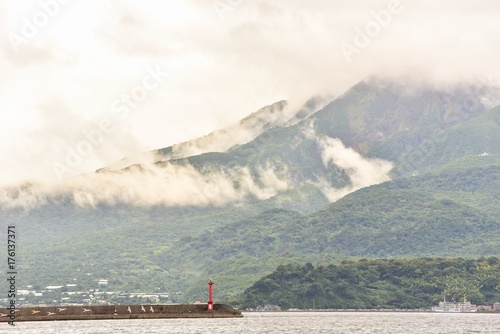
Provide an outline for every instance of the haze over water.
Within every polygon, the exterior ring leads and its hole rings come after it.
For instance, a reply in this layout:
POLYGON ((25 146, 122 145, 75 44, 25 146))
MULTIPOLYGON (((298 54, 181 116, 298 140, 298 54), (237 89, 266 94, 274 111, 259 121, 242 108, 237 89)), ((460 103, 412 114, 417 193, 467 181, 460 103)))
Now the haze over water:
POLYGON ((52 333, 92 334, 103 333, 121 333, 125 334, 154 333, 170 334, 193 333, 214 333, 223 334, 246 333, 304 333, 367 334, 372 333, 383 334, 387 333, 396 334, 465 334, 469 333, 494 334, 500 333, 500 314, 446 314, 424 313, 394 313, 386 312, 382 313, 334 312, 287 312, 285 313, 244 313, 244 318, 232 319, 164 319, 130 320, 74 321, 46 322, 33 322, 17 323, 15 329, 7 325, 0 328, 0 333, 47 334, 52 333))

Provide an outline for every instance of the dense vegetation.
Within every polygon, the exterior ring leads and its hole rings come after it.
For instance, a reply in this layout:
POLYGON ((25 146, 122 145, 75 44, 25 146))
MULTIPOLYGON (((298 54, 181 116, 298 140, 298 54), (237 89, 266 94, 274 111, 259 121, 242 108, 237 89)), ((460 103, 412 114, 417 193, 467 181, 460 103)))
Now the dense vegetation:
MULTIPOLYGON (((289 210, 273 210, 229 224, 199 236, 186 238, 178 242, 165 261, 176 266, 202 270, 208 276, 219 278, 224 290, 247 286, 260 274, 268 273, 279 264, 290 263, 339 261, 351 257, 395 257, 441 256, 445 257, 462 256, 466 257, 496 255, 500 253, 500 225, 497 218, 500 214, 500 167, 485 167, 397 180, 362 189, 313 214, 305 215, 289 210), (199 252, 193 250, 211 249, 199 252)), ((205 283, 203 279, 196 286, 203 290, 205 283)))
POLYGON ((281 265, 271 274, 266 276, 247 289, 239 301, 242 307, 253 307, 266 304, 280 305, 284 308, 319 309, 365 309, 390 308, 405 309, 428 308, 436 304, 446 296, 447 300, 463 301, 464 296, 471 302, 479 305, 492 304, 500 300, 500 261, 497 257, 481 258, 475 260, 456 258, 452 259, 434 258, 375 260, 362 259, 358 261, 344 261, 340 264, 320 265, 315 267, 309 263, 302 265, 281 265))

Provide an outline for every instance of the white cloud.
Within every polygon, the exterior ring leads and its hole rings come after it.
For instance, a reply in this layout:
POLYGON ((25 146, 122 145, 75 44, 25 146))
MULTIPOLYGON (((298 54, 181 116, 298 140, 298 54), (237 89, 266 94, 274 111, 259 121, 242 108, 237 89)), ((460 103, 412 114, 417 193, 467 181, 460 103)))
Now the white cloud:
POLYGON ((341 168, 348 176, 350 181, 350 185, 346 187, 340 188, 331 185, 325 182, 320 183, 319 186, 328 199, 333 202, 356 190, 390 180, 389 173, 394 165, 389 161, 380 159, 366 158, 361 155, 353 149, 347 147, 338 139, 323 137, 318 140, 322 151, 321 155, 324 166, 333 168, 332 164, 341 168))
MULTIPOLYGON (((227 169, 219 167, 204 167, 200 171, 187 163, 177 164, 167 161, 157 164, 152 163, 165 157, 143 154, 135 159, 136 164, 124 170, 86 174, 67 179, 59 183, 32 182, 17 186, 0 188, 0 206, 8 208, 22 208, 29 209, 51 203, 70 200, 76 206, 87 207, 102 204, 113 205, 120 203, 135 206, 219 206, 244 202, 250 199, 266 200, 294 186, 291 180, 286 166, 276 166, 269 164, 257 167, 256 171, 252 172, 246 167, 227 169)), ((325 137, 317 138, 312 130, 307 135, 309 139, 316 138, 321 149, 321 156, 324 166, 328 168, 339 167, 349 176, 350 185, 342 187, 337 187, 324 181, 317 184, 329 200, 333 202, 361 188, 389 180, 388 172, 394 167, 391 162, 379 159, 370 159, 363 157, 351 148, 345 147, 339 139, 325 137)))
MULTIPOLYGON (((188 164, 179 165, 168 162, 159 165, 149 163, 137 164, 123 171, 95 173, 79 176, 57 183, 26 183, 21 186, 0 188, 0 207, 30 209, 50 203, 56 203, 68 200, 77 206, 84 207, 95 206, 101 204, 114 205, 119 203, 134 206, 153 206, 158 205, 169 206, 220 206, 233 203, 239 203, 251 199, 265 200, 282 191, 287 190, 290 185, 286 177, 286 170, 277 171, 273 166, 261 166, 252 174, 248 168, 240 168, 229 170, 210 168, 205 168, 201 171, 188 164)), ((151 162, 157 159, 150 157, 151 162)))

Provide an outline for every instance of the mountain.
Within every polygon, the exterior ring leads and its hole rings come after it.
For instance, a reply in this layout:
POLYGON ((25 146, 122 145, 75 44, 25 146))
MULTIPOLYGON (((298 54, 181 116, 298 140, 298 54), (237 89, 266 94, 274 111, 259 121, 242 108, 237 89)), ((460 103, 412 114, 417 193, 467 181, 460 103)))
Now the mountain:
MULTIPOLYGON (((323 163, 318 153, 321 149, 317 138, 339 138, 346 147, 352 147, 363 156, 386 159, 398 163, 407 155, 418 149, 437 134, 484 113, 486 109, 480 102, 480 96, 470 95, 470 89, 461 88, 450 91, 440 91, 420 88, 419 91, 408 93, 403 88, 392 85, 379 86, 365 82, 360 82, 343 95, 295 126, 275 128, 265 132, 249 143, 237 147, 214 157, 224 164, 222 156, 232 164, 248 165, 258 163, 262 164, 268 161, 282 161, 293 168, 304 179, 317 180, 318 171, 323 163), (470 101, 478 105, 472 110, 467 109, 470 101)), ((491 124, 492 132, 496 131, 493 122, 496 115, 492 115, 485 123, 491 124)), ((189 158, 195 163, 201 159, 204 163, 211 156, 189 158)), ((469 128, 471 134, 478 134, 477 128, 469 128)), ((332 174, 331 169, 321 171, 326 174, 332 174)))
POLYGON ((499 253, 499 195, 498 108, 489 109, 475 91, 465 87, 443 90, 426 87, 410 87, 394 82, 370 80, 358 83, 343 95, 323 106, 322 100, 313 100, 297 111, 286 111, 286 103, 282 101, 262 109, 235 126, 193 141, 157 150, 152 164, 129 164, 131 160, 52 186, 31 183, 0 190, 0 222, 16 226, 19 232, 19 285, 63 285, 76 282, 83 289, 96 288, 98 279, 107 279, 109 291, 182 292, 171 296, 173 301, 204 299, 206 277, 217 279, 220 299, 233 297, 279 265, 292 262, 335 263, 351 257, 487 256, 499 253))

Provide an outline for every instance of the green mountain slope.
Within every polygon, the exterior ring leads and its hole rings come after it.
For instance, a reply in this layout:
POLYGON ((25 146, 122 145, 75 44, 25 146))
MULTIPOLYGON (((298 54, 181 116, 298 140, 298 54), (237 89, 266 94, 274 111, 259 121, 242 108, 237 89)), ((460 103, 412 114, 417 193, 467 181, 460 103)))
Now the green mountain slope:
MULTIPOLYGON (((15 224, 19 234, 19 247, 18 251, 19 271, 23 273, 18 280, 19 286, 34 285, 42 287, 50 285, 63 285, 77 282, 82 289, 96 289, 98 279, 109 279, 108 291, 130 291, 165 292, 186 290, 199 275, 198 266, 179 266, 175 263, 166 261, 165 256, 175 250, 180 240, 184 240, 216 230, 222 225, 249 217, 273 208, 280 208, 302 210, 309 212, 319 209, 328 203, 320 191, 313 186, 305 186, 284 193, 268 200, 245 205, 244 207, 198 207, 167 208, 159 206, 148 208, 136 208, 124 205, 101 205, 94 208, 81 208, 68 201, 42 207, 28 211, 20 210, 1 210, 0 216, 3 221, 15 224)), ((198 250, 194 250, 189 255, 196 254, 198 250)), ((274 261, 269 269, 276 267, 274 261)))
POLYGON ((477 117, 460 124, 447 129, 434 136, 405 156, 394 173, 399 174, 424 173, 435 171, 455 161, 463 158, 467 158, 467 163, 464 159, 465 166, 480 164, 485 161, 490 161, 489 155, 500 155, 500 108, 498 107, 487 111, 477 117), (478 162, 471 162, 475 160, 478 162))
MULTIPOLYGON (((272 210, 250 218, 233 223, 201 236, 180 241, 164 260, 182 267, 195 268, 214 278, 238 276, 241 266, 252 266, 254 275, 246 277, 251 280, 260 273, 265 274, 271 265, 289 263, 291 258, 297 262, 323 262, 329 259, 340 259, 350 257, 475 256, 500 254, 500 248, 500 166, 489 166, 392 181, 359 190, 313 214, 303 215, 292 211, 272 210), (214 265, 218 270, 211 270, 214 265), (207 249, 211 252, 200 251, 207 249)), ((250 282, 240 277, 241 288, 250 282)))

